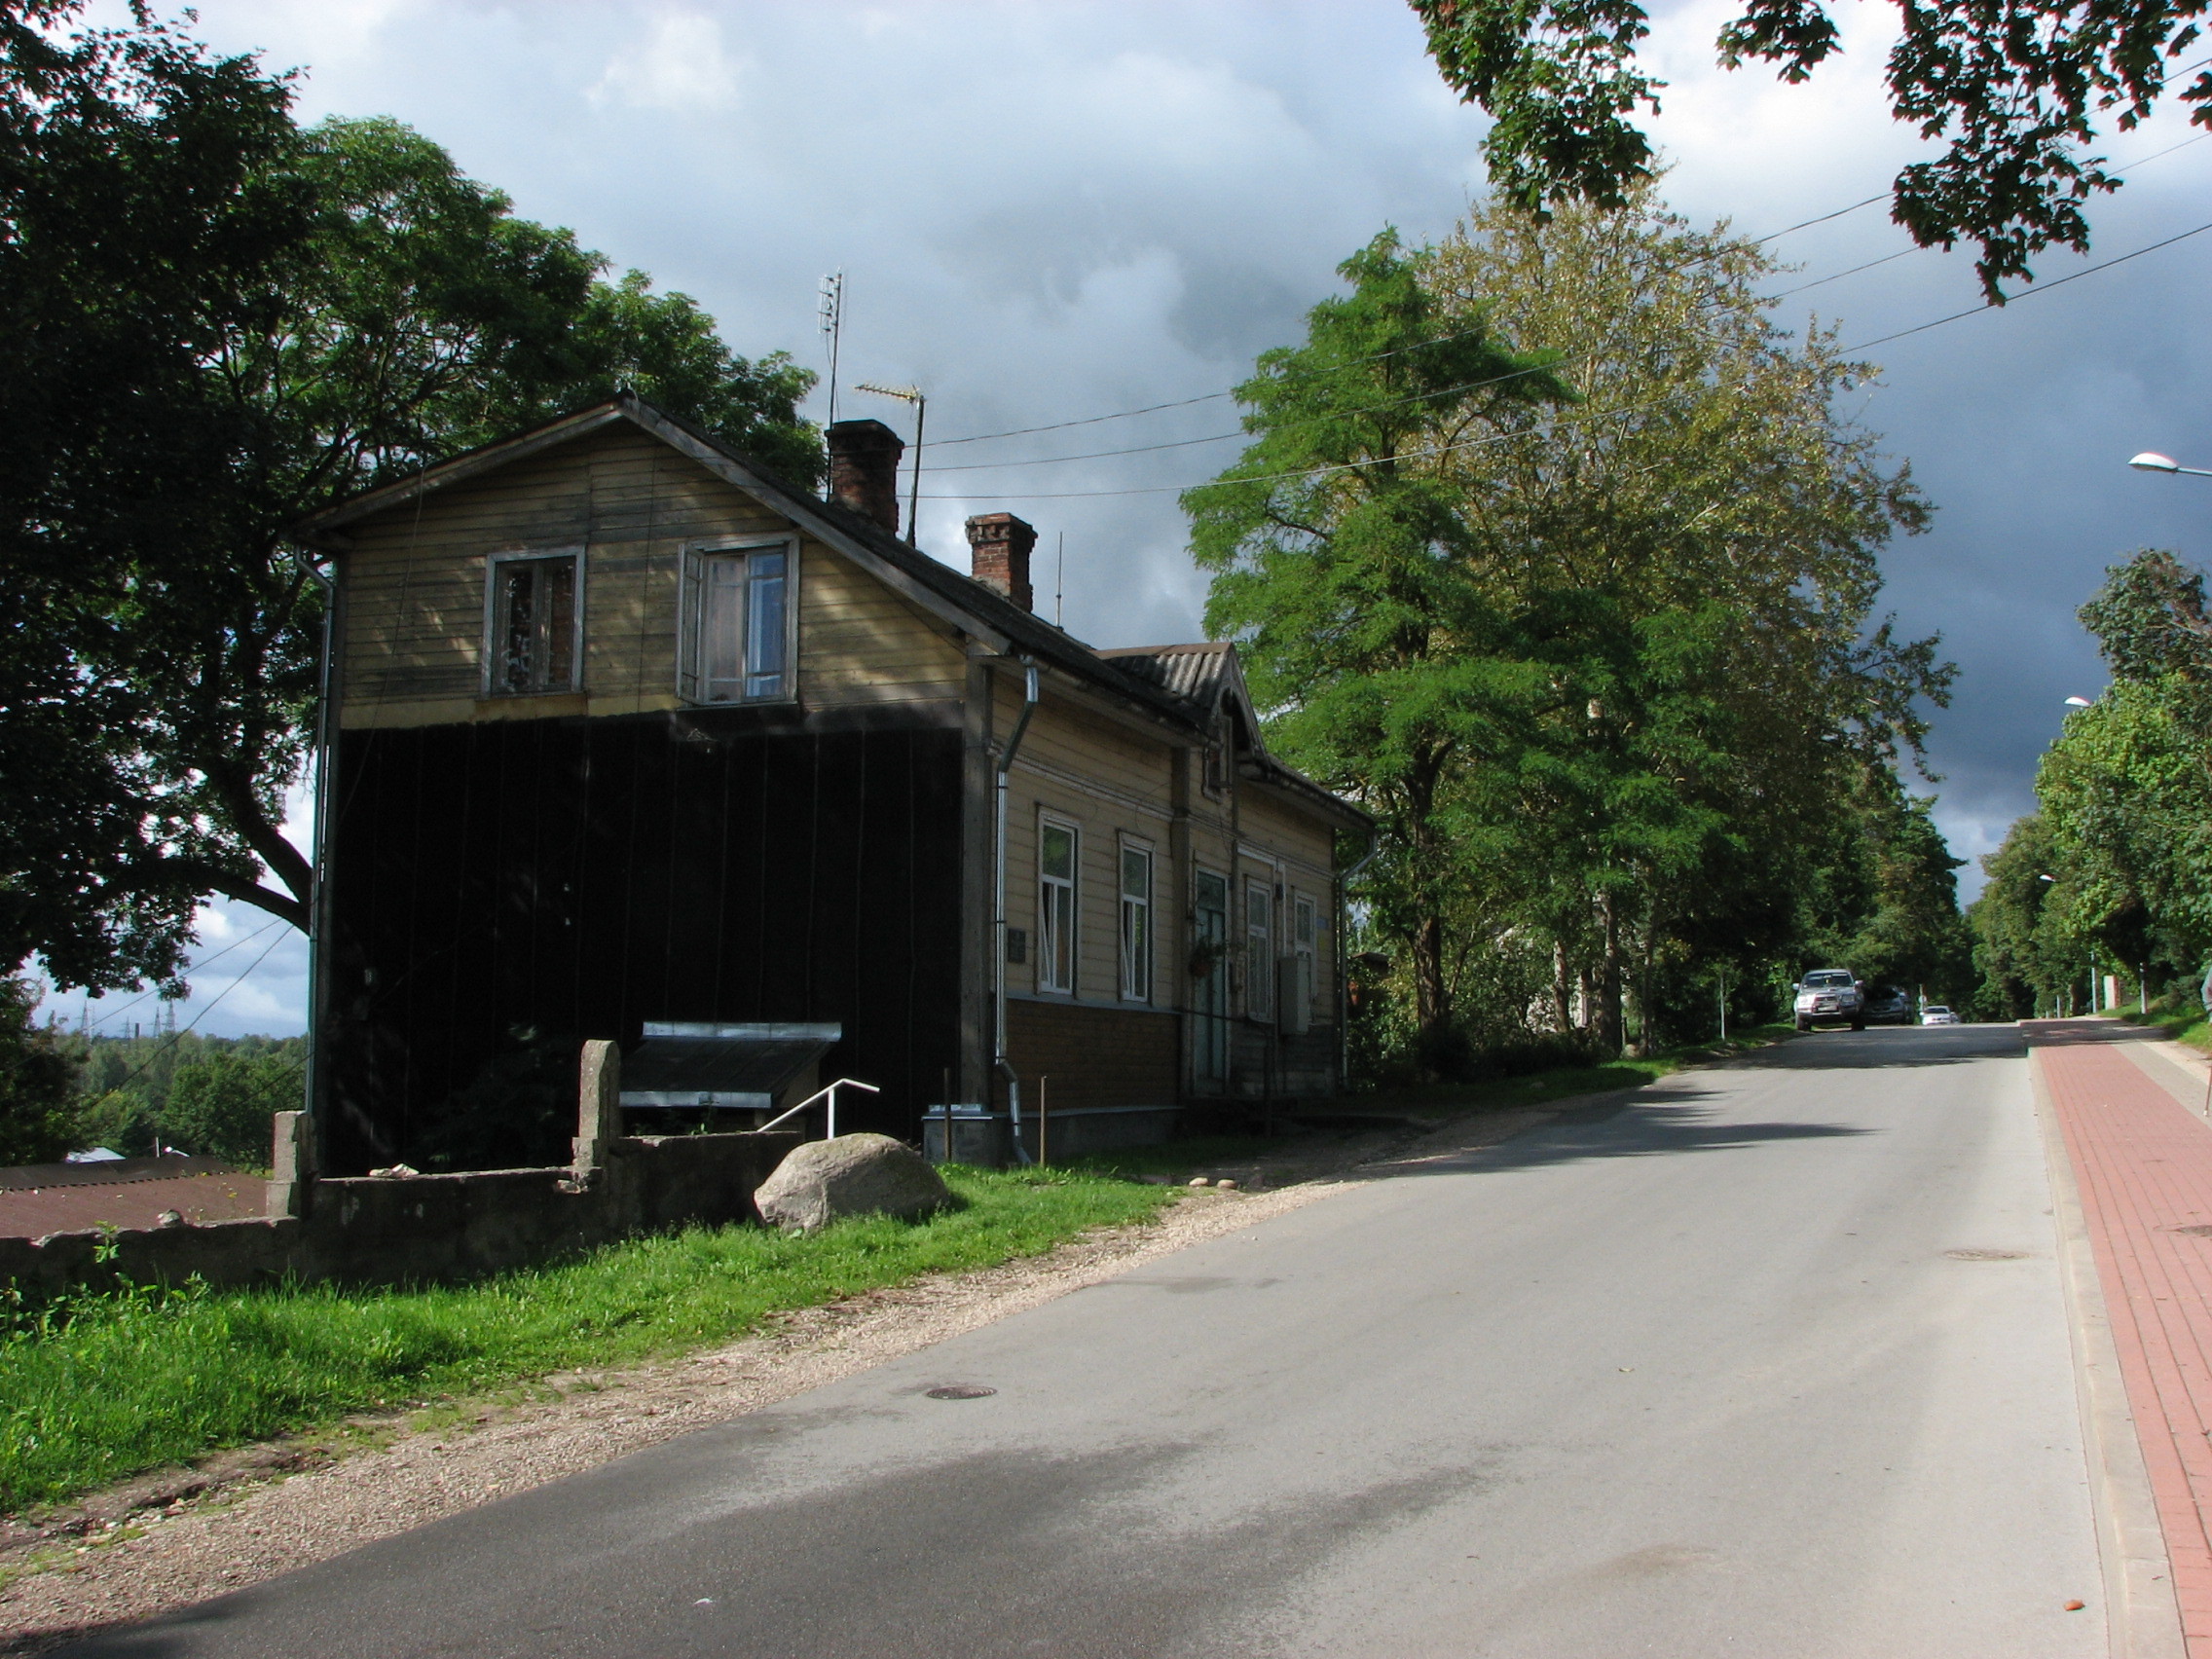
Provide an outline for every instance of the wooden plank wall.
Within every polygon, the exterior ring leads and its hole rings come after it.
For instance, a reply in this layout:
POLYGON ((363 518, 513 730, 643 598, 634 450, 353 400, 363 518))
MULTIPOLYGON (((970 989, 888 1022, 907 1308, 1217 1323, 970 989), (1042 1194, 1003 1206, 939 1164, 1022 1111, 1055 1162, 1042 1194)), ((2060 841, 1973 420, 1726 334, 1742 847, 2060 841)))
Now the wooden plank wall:
POLYGON ((638 1042, 645 1019, 839 1020, 847 1037, 823 1062, 825 1076, 851 1075, 882 1086, 884 1094, 848 1106, 850 1124, 908 1136, 957 1056, 960 732, 872 721, 872 729, 833 732, 764 731, 756 710, 670 717, 482 723, 347 732, 337 774, 326 1143, 336 1172, 457 1156, 475 1168, 558 1161, 572 1130, 575 1044, 587 1035, 638 1042), (458 1120, 498 1095, 498 1109, 466 1135, 458 1120), (517 1118, 537 1088, 548 1103, 517 1118))
MULTIPOLYGON (((346 595, 342 721, 346 726, 410 726, 469 720, 626 714, 676 707, 680 560, 686 544, 788 533, 791 522, 643 431, 616 425, 391 510, 353 528, 354 548, 340 561, 346 595), (482 699, 482 640, 488 554, 502 550, 579 546, 585 546, 583 703, 572 697, 482 699)), ((847 706, 959 697, 965 662, 951 632, 824 545, 810 540, 801 548, 799 694, 812 707, 847 706)))
MULTIPOLYGON (((1124 834, 1149 844, 1155 859, 1155 923, 1154 1006, 1173 1009, 1178 991, 1171 973, 1174 945, 1182 934, 1183 897, 1171 846, 1171 749, 1163 742, 1149 743, 1098 718, 1055 702, 1048 692, 1024 737, 1011 781, 1008 846, 1009 922, 1030 931, 1029 961, 1009 968, 1010 987, 1027 993, 1039 989, 1037 835, 1043 812, 1076 824, 1080 831, 1078 951, 1075 996, 1082 1002, 1120 1004, 1119 851, 1124 834)), ((1001 691, 995 730, 1008 731, 1020 713, 1018 686, 1001 691)))

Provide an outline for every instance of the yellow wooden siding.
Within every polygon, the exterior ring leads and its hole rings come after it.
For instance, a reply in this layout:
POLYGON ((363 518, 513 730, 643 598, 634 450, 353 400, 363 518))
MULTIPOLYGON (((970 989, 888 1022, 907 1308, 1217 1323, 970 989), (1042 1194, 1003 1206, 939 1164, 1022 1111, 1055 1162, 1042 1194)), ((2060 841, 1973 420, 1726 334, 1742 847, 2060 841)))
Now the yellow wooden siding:
MULTIPOLYGON (((1013 773, 1008 846, 1009 924, 1030 931, 1029 961, 1009 967, 1009 986, 1023 992, 1039 991, 1042 968, 1036 836, 1044 813, 1073 824, 1079 830, 1076 998, 1087 1003, 1119 1003, 1121 996, 1119 853, 1125 837, 1149 846, 1154 859, 1152 1007, 1172 1008, 1178 991, 1171 970, 1183 932, 1180 879, 1173 861, 1170 819, 1174 751, 1166 742, 1151 742, 1052 698, 1049 680, 1044 699, 1030 722, 1013 773)), ((1001 675, 993 729, 1004 735, 1020 717, 1019 682, 1001 675)))
POLYGON ((1300 876, 1310 883, 1316 872, 1327 872, 1333 867, 1333 832, 1327 822, 1257 788, 1242 789, 1238 804, 1239 829, 1246 843, 1265 846, 1279 855, 1304 866, 1300 876))
MULTIPOLYGON (((609 715, 677 707, 681 557, 687 546, 788 533, 791 523, 646 434, 617 426, 392 509, 354 528, 342 567, 347 608, 343 720, 348 725, 408 725, 574 713, 609 715), (500 550, 585 547, 583 710, 573 697, 482 699, 482 645, 488 555, 500 550)), ((949 631, 831 550, 809 540, 802 549, 799 588, 799 689, 808 706, 957 698, 964 687, 965 660, 949 631)))
POLYGON ((839 554, 811 541, 804 546, 800 591, 800 692, 806 704, 820 706, 958 698, 965 695, 966 656, 949 631, 839 554))

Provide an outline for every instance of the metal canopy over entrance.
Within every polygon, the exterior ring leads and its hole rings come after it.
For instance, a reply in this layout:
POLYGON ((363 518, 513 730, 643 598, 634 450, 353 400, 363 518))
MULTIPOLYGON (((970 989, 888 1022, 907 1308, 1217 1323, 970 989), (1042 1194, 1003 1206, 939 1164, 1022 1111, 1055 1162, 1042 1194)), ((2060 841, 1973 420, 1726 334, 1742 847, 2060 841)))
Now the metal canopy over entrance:
POLYGON ((645 1024, 645 1041, 623 1063, 620 1102, 624 1108, 699 1109, 772 1111, 793 1084, 810 1079, 823 1054, 843 1036, 838 1023, 773 1024, 649 1021, 645 1024))

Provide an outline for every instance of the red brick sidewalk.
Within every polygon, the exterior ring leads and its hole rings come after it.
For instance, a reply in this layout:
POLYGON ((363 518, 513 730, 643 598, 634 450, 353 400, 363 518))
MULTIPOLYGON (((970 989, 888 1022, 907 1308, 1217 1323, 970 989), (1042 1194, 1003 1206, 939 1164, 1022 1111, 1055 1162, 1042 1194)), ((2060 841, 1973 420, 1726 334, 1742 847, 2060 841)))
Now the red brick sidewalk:
POLYGON ((2028 1030, 2073 1165, 2132 1415, 2168 1551, 2190 1659, 2212 1659, 2212 1130, 2124 1053, 2110 1023, 2084 1022, 2032 1024, 2028 1030))

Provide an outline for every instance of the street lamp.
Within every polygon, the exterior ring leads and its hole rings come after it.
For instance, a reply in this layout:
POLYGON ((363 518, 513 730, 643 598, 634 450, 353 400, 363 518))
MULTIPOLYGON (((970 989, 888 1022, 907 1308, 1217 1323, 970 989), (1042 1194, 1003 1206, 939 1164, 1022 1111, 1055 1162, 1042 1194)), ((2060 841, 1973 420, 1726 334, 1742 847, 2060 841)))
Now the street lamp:
POLYGON ((2063 700, 2066 706, 2079 709, 2085 709, 2092 706, 2091 700, 2077 696, 2069 696, 2063 700))
POLYGON ((2132 457, 2128 463, 2132 467, 2141 470, 2166 473, 2212 477, 2212 470, 2185 466, 2168 457, 2156 452, 2145 452, 2132 457))

